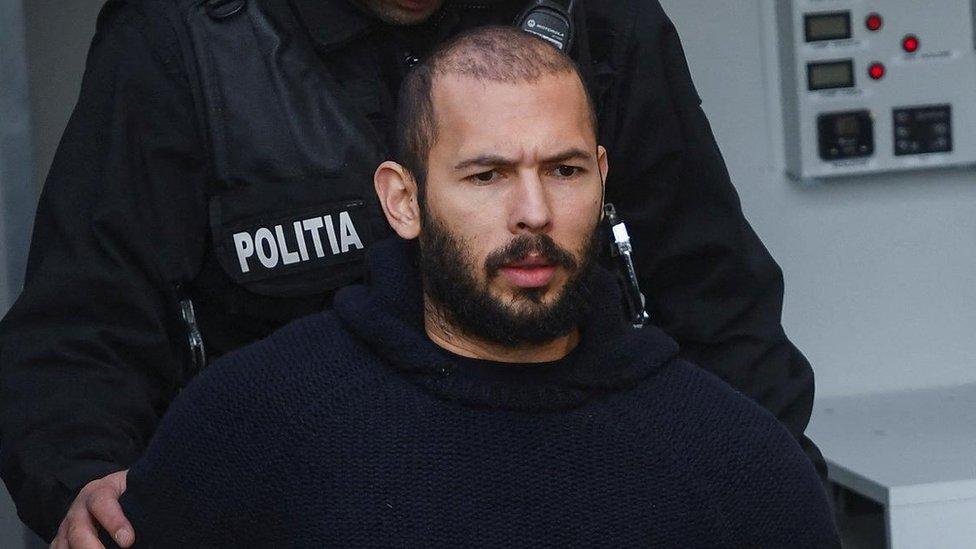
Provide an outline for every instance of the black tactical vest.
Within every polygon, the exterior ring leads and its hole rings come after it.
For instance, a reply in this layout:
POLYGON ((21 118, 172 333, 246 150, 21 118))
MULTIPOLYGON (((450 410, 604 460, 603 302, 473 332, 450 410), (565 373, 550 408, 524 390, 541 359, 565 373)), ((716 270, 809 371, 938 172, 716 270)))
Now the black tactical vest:
POLYGON ((215 173, 209 206, 210 223, 215 255, 226 274, 248 291, 266 296, 298 296, 319 294, 350 283, 361 276, 364 253, 374 238, 388 231, 373 190, 373 173, 384 157, 380 138, 355 103, 352 92, 329 73, 287 2, 250 0, 245 2, 193 2, 187 7, 186 16, 194 47, 215 173))

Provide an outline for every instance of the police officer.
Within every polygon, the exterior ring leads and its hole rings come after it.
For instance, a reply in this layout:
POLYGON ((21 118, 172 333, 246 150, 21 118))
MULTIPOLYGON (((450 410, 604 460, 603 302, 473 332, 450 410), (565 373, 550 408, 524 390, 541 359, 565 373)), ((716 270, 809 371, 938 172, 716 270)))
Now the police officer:
POLYGON ((598 107, 601 138, 615 167, 607 183, 607 198, 631 227, 637 268, 653 321, 679 340, 685 356, 738 387, 778 416, 822 470, 822 457, 803 435, 812 407, 813 381, 810 365, 788 341, 781 328, 782 274, 745 219, 703 112, 675 30, 656 0, 492 0, 109 0, 100 15, 79 100, 54 161, 38 211, 25 288, 0 327, 0 422, 2 475, 24 521, 47 541, 59 534, 56 545, 97 546, 95 522, 127 546, 134 536, 116 504, 129 465, 141 454, 166 406, 207 362, 262 337, 291 320, 329 306, 334 290, 361 277, 364 250, 388 232, 372 193, 371 172, 391 152, 396 92, 403 75, 434 45, 473 25, 512 23, 539 6, 567 15, 572 23, 564 45, 579 62, 598 107))

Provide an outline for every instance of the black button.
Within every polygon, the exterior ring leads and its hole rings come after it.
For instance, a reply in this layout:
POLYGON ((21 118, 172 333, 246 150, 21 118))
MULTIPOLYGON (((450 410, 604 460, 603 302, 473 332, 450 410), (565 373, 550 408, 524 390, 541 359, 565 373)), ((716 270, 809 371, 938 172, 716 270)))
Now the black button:
POLYGON ((408 67, 412 68, 420 63, 420 58, 410 53, 404 54, 404 64, 408 67))

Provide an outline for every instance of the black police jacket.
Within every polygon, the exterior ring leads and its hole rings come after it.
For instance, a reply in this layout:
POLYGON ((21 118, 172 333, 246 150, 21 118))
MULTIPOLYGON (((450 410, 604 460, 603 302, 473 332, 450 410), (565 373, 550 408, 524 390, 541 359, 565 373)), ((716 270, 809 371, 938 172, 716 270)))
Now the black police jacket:
MULTIPOLYGON (((203 367, 203 350, 211 359, 262 337, 292 319, 328 307, 334 290, 361 277, 363 249, 389 233, 372 193, 371 172, 391 151, 396 91, 405 72, 438 42, 470 26, 511 22, 524 7, 524 0, 502 0, 489 5, 451 1, 425 25, 401 29, 379 23, 348 0, 250 0, 237 12, 233 2, 215 2, 216 11, 203 0, 111 0, 100 15, 78 103, 59 148, 40 201, 24 290, 0 326, 0 471, 25 523, 50 540, 72 499, 87 482, 129 466, 140 455, 171 398, 203 367)), ((601 143, 608 149, 612 168, 606 194, 630 226, 637 268, 653 321, 679 341, 685 357, 720 376, 779 416, 822 470, 822 457, 803 435, 813 403, 813 376, 809 364, 787 339, 781 327, 782 273, 747 223, 700 104, 675 29, 656 0, 588 0, 579 14, 575 54, 598 105, 601 143)))

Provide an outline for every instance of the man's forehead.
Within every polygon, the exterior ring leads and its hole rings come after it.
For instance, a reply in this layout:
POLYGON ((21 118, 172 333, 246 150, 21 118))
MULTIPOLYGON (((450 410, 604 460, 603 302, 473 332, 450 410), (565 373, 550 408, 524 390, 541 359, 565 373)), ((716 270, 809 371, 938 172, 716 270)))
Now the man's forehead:
POLYGON ((432 96, 433 112, 439 131, 455 132, 457 137, 469 137, 481 140, 490 139, 501 144, 519 142, 520 135, 507 135, 503 129, 542 123, 553 132, 559 132, 553 147, 560 147, 559 140, 574 139, 580 133, 585 143, 587 137, 593 137, 586 94, 581 82, 573 72, 546 74, 532 81, 501 82, 454 74, 443 75, 435 79, 432 96))
MULTIPOLYGON (((469 100, 475 97, 483 96, 487 99, 498 97, 498 93, 505 90, 515 92, 519 90, 549 88, 561 88, 570 87, 568 91, 584 93, 580 78, 574 72, 562 72, 543 74, 537 78, 529 79, 518 79, 506 80, 483 78, 453 72, 437 73, 432 80, 432 90, 435 103, 439 100, 469 100)), ((579 98, 585 100, 585 95, 579 98)))

